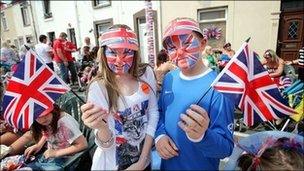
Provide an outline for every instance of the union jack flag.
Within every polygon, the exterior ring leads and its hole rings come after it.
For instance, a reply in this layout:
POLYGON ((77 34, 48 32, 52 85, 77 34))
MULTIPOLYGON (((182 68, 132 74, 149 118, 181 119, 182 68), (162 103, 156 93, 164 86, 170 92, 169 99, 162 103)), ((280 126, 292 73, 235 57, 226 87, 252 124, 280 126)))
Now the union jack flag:
POLYGON ((55 100, 70 89, 47 65, 38 60, 35 54, 32 50, 29 50, 24 58, 18 65, 16 71, 8 82, 7 88, 3 100, 3 108, 4 112, 3 115, 6 121, 12 126, 18 129, 28 129, 31 125, 35 119, 36 119, 40 116, 50 112, 53 108, 53 104, 55 100))
POLYGON ((270 77, 268 73, 264 68, 257 57, 257 54, 249 50, 248 43, 245 43, 232 59, 229 62, 223 70, 218 76, 213 83, 212 86, 219 91, 223 93, 233 100, 238 107, 243 111, 244 115, 244 123, 249 126, 253 125, 255 121, 265 121, 277 119, 286 115, 291 115, 296 113, 293 109, 287 106, 287 102, 281 95, 276 84, 274 82, 270 77))

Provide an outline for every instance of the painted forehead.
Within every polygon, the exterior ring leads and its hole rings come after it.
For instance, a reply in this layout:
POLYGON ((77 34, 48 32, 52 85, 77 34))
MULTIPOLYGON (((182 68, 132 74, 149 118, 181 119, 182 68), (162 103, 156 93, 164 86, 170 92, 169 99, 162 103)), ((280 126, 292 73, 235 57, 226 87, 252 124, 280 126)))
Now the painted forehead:
POLYGON ((198 39, 193 35, 195 34, 182 34, 180 35, 175 35, 167 37, 164 41, 164 44, 168 46, 172 46, 172 45, 176 46, 180 46, 191 43, 193 45, 197 45, 199 44, 198 39))

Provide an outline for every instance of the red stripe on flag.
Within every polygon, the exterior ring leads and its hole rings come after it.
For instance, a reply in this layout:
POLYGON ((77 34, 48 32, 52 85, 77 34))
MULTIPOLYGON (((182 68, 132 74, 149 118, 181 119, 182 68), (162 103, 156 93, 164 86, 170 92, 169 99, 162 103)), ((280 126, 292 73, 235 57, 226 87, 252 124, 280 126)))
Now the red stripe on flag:
POLYGON ((27 129, 29 128, 29 106, 27 106, 24 113, 24 118, 23 123, 24 121, 24 128, 27 129))
POLYGON ((31 64, 29 69, 30 71, 30 75, 28 76, 32 77, 34 73, 34 71, 36 67, 36 60, 34 55, 32 53, 30 57, 30 62, 31 64))
POLYGON ((289 113, 287 114, 294 114, 298 113, 291 108, 282 104, 283 103, 278 103, 278 101, 276 101, 276 100, 271 97, 273 96, 269 96, 267 93, 263 92, 261 93, 270 101, 276 105, 280 108, 286 111, 287 112, 289 113))

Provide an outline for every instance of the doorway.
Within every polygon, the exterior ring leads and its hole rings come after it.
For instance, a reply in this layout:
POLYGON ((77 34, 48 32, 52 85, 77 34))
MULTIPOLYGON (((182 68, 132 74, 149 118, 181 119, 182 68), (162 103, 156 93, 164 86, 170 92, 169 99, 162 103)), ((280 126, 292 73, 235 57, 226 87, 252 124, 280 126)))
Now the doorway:
POLYGON ((304 31, 303 27, 304 15, 304 1, 288 0, 281 0, 281 10, 279 27, 278 40, 277 49, 277 53, 280 57, 286 61, 287 60, 294 60, 298 58, 299 56, 299 49, 303 47, 304 45, 304 31))

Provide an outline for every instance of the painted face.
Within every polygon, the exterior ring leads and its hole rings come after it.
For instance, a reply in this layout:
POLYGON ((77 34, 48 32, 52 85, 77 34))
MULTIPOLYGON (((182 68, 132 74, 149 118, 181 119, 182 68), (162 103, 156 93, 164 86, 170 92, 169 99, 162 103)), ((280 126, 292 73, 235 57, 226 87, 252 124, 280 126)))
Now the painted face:
POLYGON ((110 48, 106 46, 105 52, 106 60, 107 58, 107 63, 108 65, 111 70, 112 71, 117 74, 123 74, 128 72, 131 67, 133 63, 133 59, 134 57, 135 51, 130 49, 124 48, 110 48))
POLYGON ((47 126, 51 124, 53 118, 53 114, 51 113, 48 114, 40 117, 39 116, 36 120, 37 122, 42 125, 47 126))
POLYGON ((196 64, 199 57, 200 51, 200 42, 198 38, 191 34, 185 34, 181 35, 175 35, 167 37, 164 42, 166 46, 170 60, 176 64, 179 68, 183 69, 187 69, 191 68, 196 64))

